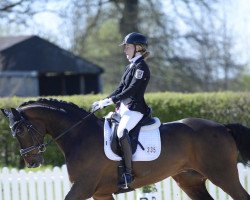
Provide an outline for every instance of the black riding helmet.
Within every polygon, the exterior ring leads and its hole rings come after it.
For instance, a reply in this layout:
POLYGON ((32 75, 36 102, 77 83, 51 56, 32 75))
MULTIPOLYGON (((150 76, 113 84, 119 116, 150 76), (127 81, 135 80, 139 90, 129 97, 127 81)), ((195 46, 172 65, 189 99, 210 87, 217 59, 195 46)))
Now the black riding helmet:
MULTIPOLYGON (((146 48, 148 44, 147 38, 142 34, 141 33, 133 32, 131 33, 130 33, 125 37, 123 41, 120 45, 121 46, 127 44, 133 44, 134 46, 139 45, 144 46, 144 48, 146 48)), ((132 57, 133 58, 135 57, 136 53, 137 52, 140 52, 141 50, 140 51, 136 51, 136 49, 135 47, 134 53, 132 57)))
POLYGON ((125 37, 123 41, 120 45, 121 46, 127 44, 142 45, 146 45, 147 47, 148 43, 147 38, 142 34, 141 33, 133 32, 131 33, 130 33, 125 37))

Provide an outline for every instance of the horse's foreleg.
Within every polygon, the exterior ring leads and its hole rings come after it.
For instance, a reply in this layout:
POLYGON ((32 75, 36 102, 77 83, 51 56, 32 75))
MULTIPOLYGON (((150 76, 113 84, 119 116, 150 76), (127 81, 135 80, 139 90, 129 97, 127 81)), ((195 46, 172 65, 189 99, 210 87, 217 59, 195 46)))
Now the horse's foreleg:
POLYGON ((114 199, 112 195, 113 194, 95 194, 93 197, 94 200, 114 200, 114 199))
POLYGON ((206 180, 202 175, 195 171, 190 171, 192 170, 185 172, 183 172, 174 176, 173 177, 173 178, 177 183, 182 190, 193 200, 213 200, 213 199, 206 189, 205 182, 206 180))
POLYGON ((88 185, 82 181, 79 181, 75 182, 68 193, 65 198, 65 200, 85 200, 92 197, 94 193, 95 187, 92 186, 94 185, 88 184, 88 185))

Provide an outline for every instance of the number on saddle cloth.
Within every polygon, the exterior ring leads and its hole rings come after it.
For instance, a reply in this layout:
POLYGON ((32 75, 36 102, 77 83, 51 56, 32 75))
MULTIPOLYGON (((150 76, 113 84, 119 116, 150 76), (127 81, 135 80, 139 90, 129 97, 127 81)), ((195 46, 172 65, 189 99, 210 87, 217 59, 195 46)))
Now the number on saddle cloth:
MULTIPOLYGON (((140 130, 142 126, 149 125, 150 125, 156 122, 155 121, 151 116, 152 115, 146 115, 148 116, 144 116, 139 122, 129 133, 130 141, 131 141, 132 153, 133 155, 136 151, 138 143, 140 147, 141 148, 144 150, 144 149, 143 145, 138 141, 139 135, 140 130)), ((111 148, 113 152, 120 156, 122 155, 122 153, 121 148, 119 144, 119 139, 117 135, 117 130, 121 117, 119 113, 114 112, 108 120, 111 128, 112 133, 111 134, 111 148)))

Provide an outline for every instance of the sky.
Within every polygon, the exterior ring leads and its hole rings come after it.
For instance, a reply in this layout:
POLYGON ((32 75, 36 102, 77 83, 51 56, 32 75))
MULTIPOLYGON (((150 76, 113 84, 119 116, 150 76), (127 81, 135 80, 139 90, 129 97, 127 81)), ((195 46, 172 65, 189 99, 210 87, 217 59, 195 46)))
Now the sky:
MULTIPOLYGON (((220 6, 218 10, 218 14, 222 17, 224 15, 227 20, 226 24, 229 30, 229 34, 233 37, 234 52, 235 52, 237 58, 242 64, 247 63, 250 65, 250 0, 220 0, 218 1, 220 5, 220 6)), ((165 1, 164 2, 164 6, 167 10, 171 6, 171 2, 167 0, 165 1)), ((185 27, 183 28, 184 32, 185 32, 185 27)))
POLYGON ((239 51, 239 54, 242 54, 242 59, 250 63, 250 1, 248 0, 240 0, 234 1, 236 0, 231 0, 231 5, 227 5, 228 12, 227 13, 229 19, 228 24, 229 22, 229 25, 232 29, 233 34, 235 34, 236 41, 235 42, 236 51, 239 51))
MULTIPOLYGON (((225 15, 227 16, 228 20, 228 26, 234 38, 235 51, 237 55, 238 59, 244 63, 250 63, 250 0, 221 0, 221 12, 225 11, 225 15)), ((48 33, 52 35, 61 36, 60 41, 63 41, 63 48, 70 48, 70 42, 68 38, 63 37, 65 34, 63 27, 68 25, 59 18, 59 17, 52 13, 42 13, 35 15, 34 19, 35 19, 34 27, 37 27, 26 31, 35 34, 42 31, 45 33, 48 33)), ((59 9, 65 5, 55 2, 48 5, 48 9, 55 9, 55 8, 59 9)), ((168 2, 164 5, 167 6, 168 2)))

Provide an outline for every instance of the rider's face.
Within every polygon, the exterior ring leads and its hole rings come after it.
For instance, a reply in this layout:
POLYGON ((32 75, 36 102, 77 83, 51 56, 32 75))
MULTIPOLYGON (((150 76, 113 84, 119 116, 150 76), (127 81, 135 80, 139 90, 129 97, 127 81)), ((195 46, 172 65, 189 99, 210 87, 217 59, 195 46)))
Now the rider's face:
POLYGON ((135 46, 132 44, 126 44, 124 47, 124 53, 125 53, 128 60, 129 60, 133 57, 135 49, 135 46))

